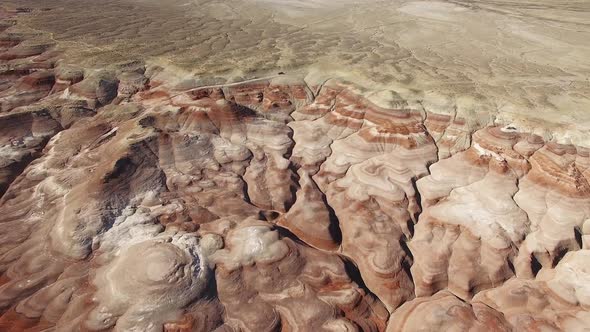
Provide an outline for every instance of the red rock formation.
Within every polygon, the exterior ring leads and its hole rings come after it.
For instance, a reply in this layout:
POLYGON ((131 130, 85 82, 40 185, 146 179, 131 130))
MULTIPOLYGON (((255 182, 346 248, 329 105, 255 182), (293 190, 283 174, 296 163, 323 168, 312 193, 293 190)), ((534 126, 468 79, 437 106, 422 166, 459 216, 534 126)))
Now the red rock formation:
POLYGON ((585 269, 590 231, 590 152, 581 147, 553 143, 511 127, 482 127, 469 119, 414 110, 401 100, 392 110, 374 104, 354 85, 330 80, 313 91, 303 81, 288 76, 237 83, 197 87, 190 80, 179 83, 165 68, 146 67, 142 62, 127 62, 90 70, 67 65, 45 37, 13 34, 0 32, 1 61, 7 64, 0 78, 0 331, 41 330, 289 331, 539 330, 574 330, 589 324, 588 274, 585 269))
POLYGON ((489 331, 500 332, 511 331, 511 326, 504 318, 502 314, 480 303, 470 304, 462 301, 451 293, 447 291, 442 291, 430 297, 421 297, 408 302, 398 309, 391 317, 387 328, 387 332, 433 331, 489 331))
POLYGON ((388 314, 382 304, 355 283, 350 277, 341 258, 314 250, 287 238, 283 238, 264 221, 242 221, 236 229, 231 229, 226 237, 226 248, 215 253, 212 258, 217 264, 216 277, 220 300, 226 307, 228 318, 225 324, 234 329, 259 330, 269 330, 282 329, 287 330, 310 329, 319 331, 337 329, 359 329, 365 331, 378 331, 384 329, 388 314), (244 308, 245 301, 251 304, 244 308))
POLYGON ((514 199, 527 214, 531 223, 531 231, 527 236, 515 264, 518 273, 523 277, 532 277, 534 273, 531 262, 535 261, 546 267, 553 267, 566 251, 579 249, 583 246, 576 237, 582 235, 584 225, 590 217, 590 187, 587 176, 582 172, 586 170, 584 166, 584 150, 579 154, 574 146, 559 145, 550 143, 535 152, 530 158, 531 170, 522 180, 520 184, 520 191, 515 195, 514 199))

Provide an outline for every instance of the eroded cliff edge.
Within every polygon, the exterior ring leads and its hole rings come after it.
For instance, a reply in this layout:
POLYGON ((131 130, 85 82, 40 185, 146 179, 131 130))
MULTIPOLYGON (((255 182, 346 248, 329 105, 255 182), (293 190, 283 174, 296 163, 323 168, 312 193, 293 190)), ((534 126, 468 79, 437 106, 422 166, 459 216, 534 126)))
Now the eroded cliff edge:
POLYGON ((166 68, 145 65, 140 61, 119 63, 98 70, 63 64, 53 44, 36 40, 34 34, 5 34, 0 41, 3 66, 0 80, 0 290, 0 329, 10 331, 54 329, 65 331, 86 330, 221 331, 332 330, 394 331, 433 330, 577 330, 589 325, 588 235, 590 231, 590 152, 586 148, 547 141, 511 125, 496 125, 488 119, 470 119, 435 113, 390 94, 385 100, 344 81, 330 80, 317 85, 283 75, 240 83, 195 88, 177 80, 166 68))

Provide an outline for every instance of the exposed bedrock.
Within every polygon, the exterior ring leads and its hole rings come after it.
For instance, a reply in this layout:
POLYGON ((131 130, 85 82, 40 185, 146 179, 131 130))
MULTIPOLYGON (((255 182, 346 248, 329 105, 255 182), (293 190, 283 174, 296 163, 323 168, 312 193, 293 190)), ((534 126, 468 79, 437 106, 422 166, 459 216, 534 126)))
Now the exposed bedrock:
POLYGON ((409 246, 414 254, 415 261, 412 270, 416 287, 416 294, 420 296, 429 295, 447 287, 459 297, 467 299, 480 290, 502 282, 512 276, 514 272, 511 267, 522 241, 529 230, 529 222, 526 212, 514 202, 513 197, 518 190, 519 175, 525 174, 529 167, 526 159, 512 148, 519 138, 517 134, 503 131, 498 128, 482 129, 474 134, 472 147, 432 166, 430 175, 418 181, 417 186, 421 193, 425 209, 420 218, 409 246))
POLYGON ((225 304, 227 312, 226 325, 233 330, 306 330, 323 331, 346 330, 378 331, 384 329, 388 314, 387 310, 372 294, 368 293, 349 277, 344 262, 339 256, 321 252, 287 238, 282 238, 267 222, 248 219, 242 222, 235 230, 230 230, 226 237, 226 248, 215 253, 212 257, 217 264, 216 275, 220 301, 225 304), (251 305, 244 306, 245 301, 251 305))
POLYGON ((581 285, 588 282, 589 275, 586 270, 588 250, 579 250, 567 253, 555 268, 543 269, 534 280, 519 278, 513 278, 494 288, 482 291, 469 302, 463 301, 445 289, 431 296, 417 298, 401 306, 391 317, 387 331, 427 331, 448 330, 471 331, 582 331, 589 323, 587 290, 581 285))
POLYGON ((245 82, 198 87, 168 69, 137 62, 117 63, 102 69, 85 69, 65 63, 51 43, 24 41, 40 37, 0 34, 1 60, 19 70, 0 70, 0 331, 62 331, 442 331, 579 330, 589 324, 590 289, 587 270, 590 229, 590 152, 587 148, 550 142, 512 126, 478 122, 441 114, 398 100, 387 108, 350 83, 330 80, 317 87, 287 75, 245 82))

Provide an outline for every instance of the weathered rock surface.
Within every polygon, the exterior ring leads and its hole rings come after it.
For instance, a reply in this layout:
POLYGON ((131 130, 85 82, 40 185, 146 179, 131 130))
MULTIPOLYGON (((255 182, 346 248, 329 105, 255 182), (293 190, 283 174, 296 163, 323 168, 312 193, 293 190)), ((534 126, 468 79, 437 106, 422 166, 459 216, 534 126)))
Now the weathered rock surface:
POLYGON ((476 122, 437 113, 398 99, 387 106, 350 83, 333 80, 312 87, 302 79, 283 75, 230 84, 200 86, 177 78, 173 70, 136 61, 118 63, 99 69, 84 69, 58 60, 60 51, 38 35, 2 35, 0 106, 0 331, 42 330, 73 331, 483 331, 581 330, 590 323, 589 237, 590 233, 590 154, 588 148, 554 143, 510 125, 476 122))

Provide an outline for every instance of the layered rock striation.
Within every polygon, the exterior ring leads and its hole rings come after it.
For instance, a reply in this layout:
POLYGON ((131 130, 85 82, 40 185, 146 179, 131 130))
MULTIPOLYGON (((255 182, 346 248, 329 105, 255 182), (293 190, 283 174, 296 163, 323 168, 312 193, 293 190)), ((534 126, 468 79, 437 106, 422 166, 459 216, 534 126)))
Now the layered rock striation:
POLYGON ((136 62, 117 63, 103 69, 84 69, 59 61, 59 49, 37 36, 12 35, 9 28, 0 38, 0 58, 4 64, 0 76, 0 330, 117 331, 419 331, 426 330, 493 331, 580 330, 590 322, 589 274, 587 270, 590 229, 590 154, 587 148, 550 142, 510 125, 472 122, 397 101, 392 108, 367 97, 368 92, 345 82, 332 80, 316 85, 286 75, 229 84, 196 87, 176 79, 169 69, 136 62))

